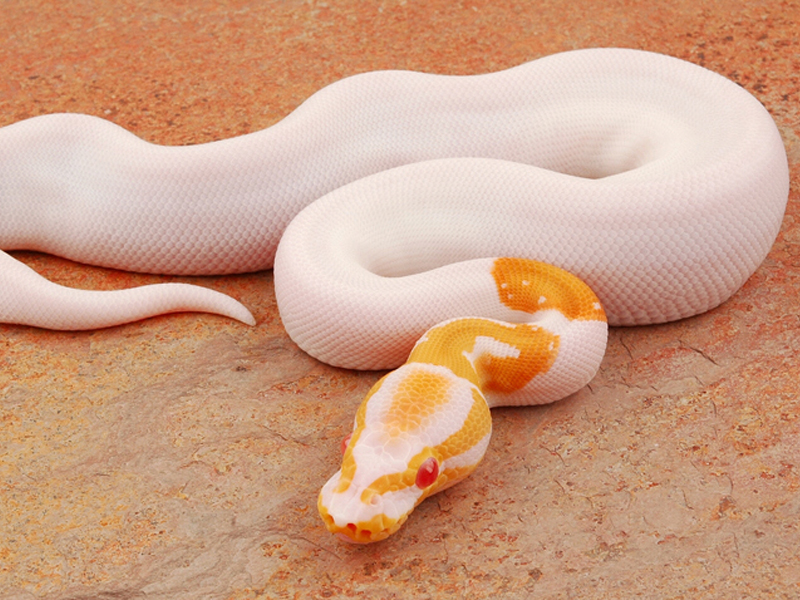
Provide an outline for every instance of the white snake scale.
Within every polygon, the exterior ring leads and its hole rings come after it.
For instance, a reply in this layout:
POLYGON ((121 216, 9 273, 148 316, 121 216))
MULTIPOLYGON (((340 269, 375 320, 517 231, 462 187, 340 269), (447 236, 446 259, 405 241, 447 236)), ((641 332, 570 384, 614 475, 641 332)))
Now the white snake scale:
MULTIPOLYGON (((763 261, 780 228, 789 188, 787 158, 776 126, 760 102, 734 83, 703 68, 666 56, 633 50, 591 49, 553 55, 498 73, 458 77, 395 71, 374 72, 351 77, 324 88, 278 124, 254 134, 196 146, 167 147, 150 144, 112 124, 90 116, 61 114, 36 117, 0 129, 0 248, 38 250, 101 266, 166 274, 225 274, 275 268, 275 287, 282 319, 290 336, 308 353, 330 364, 353 368, 391 368, 401 365, 424 330, 454 316, 476 316, 519 321, 529 309, 509 308, 492 267, 492 257, 522 257, 550 262, 580 277, 599 297, 612 325, 648 324, 683 318, 709 310, 728 299, 763 261)), ((208 310, 253 323, 250 313, 234 300, 202 288, 172 284, 112 293, 70 290, 48 282, 0 251, 0 321, 59 329, 93 329, 175 310, 208 310)), ((419 500, 454 481, 429 482, 445 463, 417 452, 408 469, 418 476, 401 489, 427 488, 396 502, 398 508, 377 533, 361 526, 375 517, 331 516, 327 502, 321 509, 331 529, 359 541, 374 541, 395 530, 419 500)), ((514 403, 548 402, 585 384, 596 369, 596 363, 543 399, 516 394, 514 403)), ((487 353, 510 352, 509 341, 487 353)), ((508 402, 488 393, 489 406, 508 402)))

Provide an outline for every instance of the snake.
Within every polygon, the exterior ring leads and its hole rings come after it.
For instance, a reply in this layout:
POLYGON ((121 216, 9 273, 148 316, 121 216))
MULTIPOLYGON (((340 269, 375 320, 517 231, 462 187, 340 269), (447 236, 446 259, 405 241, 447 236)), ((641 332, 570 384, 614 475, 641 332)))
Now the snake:
MULTIPOLYGON (((789 192, 788 158, 774 120, 758 100, 735 82, 693 63, 650 51, 618 48, 593 48, 556 53, 498 72, 459 76, 392 70, 361 73, 323 87, 282 120, 262 131, 187 147, 152 144, 101 118, 78 114, 43 114, 0 128, 0 249, 35 250, 107 268, 171 275, 220 275, 274 269, 275 297, 288 336, 310 356, 339 368, 387 370, 364 399, 342 444, 341 468, 318 493, 318 508, 326 528, 348 542, 377 542, 397 532, 420 501, 462 480, 477 468, 489 445, 493 406, 547 404, 576 392, 589 383, 601 364, 610 325, 643 325, 685 319, 717 307, 738 290, 765 259, 779 232, 789 192)), ((52 329, 95 329, 176 311, 206 311, 254 324, 254 316, 240 302, 199 284, 166 283, 115 291, 76 290, 50 282, 7 253, 0 251, 0 322, 52 329)))

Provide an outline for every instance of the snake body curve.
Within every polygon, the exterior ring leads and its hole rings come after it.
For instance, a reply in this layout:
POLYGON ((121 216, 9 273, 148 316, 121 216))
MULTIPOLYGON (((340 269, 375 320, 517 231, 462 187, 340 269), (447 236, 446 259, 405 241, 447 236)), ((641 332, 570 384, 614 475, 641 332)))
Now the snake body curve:
MULTIPOLYGON (((275 268, 276 295, 287 332, 308 353, 331 364, 353 368, 393 368, 404 362, 422 332, 451 317, 476 316, 505 320, 553 319, 553 310, 509 308, 492 274, 497 256, 542 260, 576 274, 597 294, 612 325, 650 324, 683 318, 709 310, 729 298, 763 261, 780 228, 789 187, 786 154, 775 124, 759 102, 736 84, 703 68, 667 56, 625 49, 589 49, 558 54, 492 74, 455 77, 390 70, 353 76, 322 89, 281 122, 261 132, 196 146, 164 147, 148 143, 99 118, 64 114, 36 117, 0 129, 0 248, 38 250, 101 266, 167 274, 226 274, 275 268)), ((90 329, 178 310, 206 310, 254 323, 248 310, 227 296, 195 286, 168 284, 118 292, 77 291, 54 285, 0 250, 0 321, 60 329, 90 329)), ((322 508, 339 533, 370 537, 350 516, 322 508)), ((564 396, 591 377, 596 365, 559 391, 564 396)), ((404 515, 439 486, 435 481, 413 497, 404 515)))

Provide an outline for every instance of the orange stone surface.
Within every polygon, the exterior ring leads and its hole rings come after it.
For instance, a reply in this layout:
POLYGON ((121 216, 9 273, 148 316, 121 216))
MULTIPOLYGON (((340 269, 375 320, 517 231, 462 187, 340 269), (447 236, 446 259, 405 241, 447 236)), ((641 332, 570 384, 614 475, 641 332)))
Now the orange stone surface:
MULTIPOLYGON (((380 375, 330 368, 303 354, 286 336, 276 310, 271 273, 201 279, 200 283, 231 294, 252 309, 259 323, 252 328, 215 316, 180 314, 93 332, 66 333, 0 325, 0 597, 4 600, 119 598, 246 600, 296 598, 618 598, 800 598, 800 209, 800 3, 796 0, 629 2, 482 0, 316 0, 80 1, 5 0, 0 11, 0 126, 39 114, 66 111, 99 115, 161 145, 198 143, 254 131, 274 124, 316 90, 349 74, 391 68, 457 74, 492 72, 552 53, 581 47, 624 46, 663 52, 703 65, 736 81, 760 99, 774 116, 788 150, 793 186, 783 228, 767 260, 732 300, 704 315, 663 326, 612 329, 606 358, 594 382, 570 398, 549 406, 494 410, 494 434, 485 460, 468 480, 424 502, 395 537, 371 546, 349 546, 328 534, 315 508, 318 489, 339 466, 341 445, 363 396, 380 375)), ((52 280, 78 287, 117 288, 167 279, 93 268, 37 253, 17 252, 17 256, 52 280)))

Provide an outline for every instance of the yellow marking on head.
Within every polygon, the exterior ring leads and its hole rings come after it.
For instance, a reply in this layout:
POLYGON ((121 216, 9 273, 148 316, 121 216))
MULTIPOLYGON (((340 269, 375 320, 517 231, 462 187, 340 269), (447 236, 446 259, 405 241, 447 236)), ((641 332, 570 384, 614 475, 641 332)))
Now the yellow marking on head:
MULTIPOLYGON (((471 472, 477 465, 477 459, 474 465, 463 465, 457 468, 445 468, 448 460, 465 453, 474 447, 491 432, 491 418, 488 406, 482 395, 477 389, 472 389, 473 402, 462 425, 441 443, 433 447, 427 446, 411 458, 403 471, 388 473, 376 479, 361 492, 360 501, 369 505, 374 496, 399 491, 416 485, 416 480, 419 469, 428 458, 434 457, 439 465, 445 465, 436 482, 426 488, 417 503, 446 485, 451 485, 471 472)), ((334 493, 344 493, 349 487, 355 472, 355 461, 350 450, 350 456, 344 458, 341 478, 334 493), (349 462, 347 483, 343 484, 345 466, 349 462)))
POLYGON ((443 375, 426 371, 412 371, 401 380, 393 394, 392 401, 385 419, 385 431, 392 437, 397 437, 425 426, 438 411, 440 407, 448 402, 451 386, 451 381, 443 375))
MULTIPOLYGON (((408 372, 393 391, 390 405, 383 423, 383 430, 391 438, 401 437, 427 425, 441 407, 448 402, 451 391, 452 383, 446 376, 428 371, 416 371, 408 372)), ((356 414, 353 433, 342 459, 342 473, 335 493, 342 493, 347 491, 355 475, 357 465, 353 451, 366 426, 366 415, 369 402, 382 387, 387 376, 383 376, 371 389, 362 402, 356 414)), ((411 479, 412 485, 416 474, 415 469, 411 479)))
POLYGON ((451 435, 441 444, 437 448, 444 461, 465 453, 491 432, 492 423, 489 408, 484 397, 477 389, 472 389, 473 403, 462 427, 451 435))
POLYGON ((595 320, 606 321, 606 317, 594 292, 579 279, 558 267, 532 260, 515 258, 497 258, 494 263, 493 274, 501 302, 509 308, 530 313, 547 309, 557 309, 571 320, 595 320))
MULTIPOLYGON (((461 427, 453 433, 440 444, 434 447, 427 447, 410 459, 407 467, 404 471, 385 475, 377 479, 362 492, 361 501, 368 504, 374 495, 401 490, 415 485, 417 473, 421 465, 430 457, 435 458, 440 465, 445 464, 447 460, 466 452, 477 444, 491 432, 491 415, 486 401, 477 389, 472 389, 473 403, 461 427)), ((419 498, 418 503, 428 496, 438 491, 442 485, 454 483, 453 478, 459 473, 461 479, 468 474, 477 466, 477 462, 473 465, 457 469, 446 469, 441 472, 436 483, 426 488, 425 493, 419 498)))

